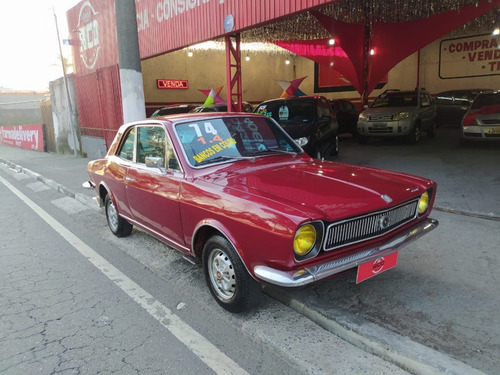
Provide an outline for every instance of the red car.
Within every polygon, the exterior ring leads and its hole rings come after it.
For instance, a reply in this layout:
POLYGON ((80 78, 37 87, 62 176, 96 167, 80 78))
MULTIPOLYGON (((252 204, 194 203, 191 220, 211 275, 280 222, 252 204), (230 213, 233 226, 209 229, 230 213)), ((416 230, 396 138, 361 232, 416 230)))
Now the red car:
POLYGON ((352 268, 358 268, 358 282, 395 266, 399 248, 435 228, 439 223, 429 217, 436 193, 436 183, 424 178, 383 170, 314 159, 308 156, 273 119, 260 115, 244 113, 198 113, 155 118, 124 125, 119 130, 106 156, 88 164, 91 183, 105 209, 108 225, 116 236, 128 236, 135 225, 182 252, 186 257, 202 264, 209 289, 219 304, 230 312, 246 311, 258 304, 262 282, 288 287, 297 287, 329 277, 352 268))

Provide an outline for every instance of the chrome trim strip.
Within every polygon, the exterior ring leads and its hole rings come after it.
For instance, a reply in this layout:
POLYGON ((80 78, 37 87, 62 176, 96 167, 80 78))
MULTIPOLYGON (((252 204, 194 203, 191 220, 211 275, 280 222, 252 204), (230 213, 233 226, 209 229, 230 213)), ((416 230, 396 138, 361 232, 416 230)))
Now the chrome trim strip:
POLYGON ((296 287, 305 285, 326 278, 344 271, 358 266, 363 263, 391 254, 422 236, 428 233, 437 227, 439 223, 436 219, 428 218, 427 219, 414 225, 396 236, 390 237, 388 241, 377 247, 372 248, 368 247, 360 250, 355 253, 333 260, 329 260, 311 267, 305 267, 301 269, 292 271, 282 271, 265 266, 254 266, 254 274, 261 280, 273 284, 286 287, 296 287))

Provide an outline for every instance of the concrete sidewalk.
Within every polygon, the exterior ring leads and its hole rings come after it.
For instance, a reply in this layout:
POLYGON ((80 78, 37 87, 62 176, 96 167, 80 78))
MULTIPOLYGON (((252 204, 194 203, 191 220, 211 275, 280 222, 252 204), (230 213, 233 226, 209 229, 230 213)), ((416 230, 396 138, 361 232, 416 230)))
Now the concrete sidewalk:
POLYGON ((27 150, 13 147, 0 143, 0 162, 8 165, 9 167, 30 175, 34 177, 38 180, 62 193, 94 208, 98 207, 92 198, 96 195, 94 190, 83 188, 82 183, 88 180, 88 175, 86 171, 87 165, 90 160, 85 158, 27 150))

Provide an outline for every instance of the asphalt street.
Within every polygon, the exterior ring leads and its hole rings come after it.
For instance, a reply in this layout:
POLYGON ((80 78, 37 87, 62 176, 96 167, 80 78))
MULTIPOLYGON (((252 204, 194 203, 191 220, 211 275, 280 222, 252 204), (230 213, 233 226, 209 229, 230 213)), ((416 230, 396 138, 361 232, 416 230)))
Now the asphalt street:
MULTIPOLYGON (((460 147, 456 128, 441 128, 434 140, 423 136, 420 145, 412 146, 393 141, 374 141, 366 145, 358 145, 354 139, 342 138, 340 155, 337 161, 385 168, 420 175, 434 179, 438 184, 438 193, 433 214, 440 222, 439 229, 400 252, 398 267, 357 286, 351 273, 304 288, 292 289, 265 287, 266 292, 343 339, 412 373, 495 374, 500 360, 500 329, 497 324, 496 313, 500 308, 500 297, 497 291, 497 271, 500 265, 498 234, 500 230, 500 148, 496 146, 460 147)), ((0 144, 0 162, 81 203, 94 208, 93 191, 81 188, 81 183, 87 179, 85 168, 89 160, 70 156, 31 152, 0 144)))

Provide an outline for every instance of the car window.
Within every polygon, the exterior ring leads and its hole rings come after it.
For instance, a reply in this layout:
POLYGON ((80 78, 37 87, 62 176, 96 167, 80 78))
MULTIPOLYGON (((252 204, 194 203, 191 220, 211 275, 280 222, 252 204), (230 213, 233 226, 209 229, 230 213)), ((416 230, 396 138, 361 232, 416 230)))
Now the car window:
POLYGON ((119 157, 131 161, 133 161, 134 152, 135 140, 136 129, 134 126, 127 135, 119 153, 119 157))
POLYGON ((279 123, 296 122, 312 122, 314 114, 314 105, 313 101, 295 100, 289 101, 279 101, 262 104, 257 108, 256 113, 263 114, 274 119, 279 123))
POLYGON ((320 118, 324 116, 331 116, 331 108, 329 104, 327 103, 325 99, 321 99, 318 104, 318 118, 320 118))
POLYGON ((413 91, 409 93, 393 93, 385 94, 380 96, 373 102, 371 106, 372 108, 383 107, 394 107, 417 106, 417 95, 413 91))
POLYGON ((189 163, 193 166, 198 166, 234 159, 256 156, 281 150, 287 152, 301 152, 300 148, 288 136, 282 129, 271 120, 261 117, 237 117, 213 118, 196 122, 182 123, 175 126, 176 133, 189 163))
POLYGON ((146 163, 146 157, 160 157, 162 160, 161 166, 165 166, 165 153, 166 149, 165 144, 165 132, 162 127, 154 126, 139 126, 137 129, 137 152, 136 163, 146 163))
POLYGON ((500 94, 484 94, 482 95, 478 95, 474 101, 472 105, 472 109, 480 109, 485 107, 489 107, 492 111, 500 111, 500 94))

